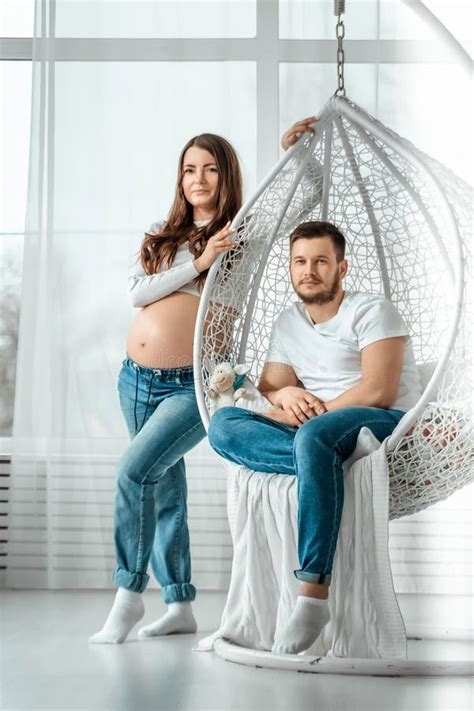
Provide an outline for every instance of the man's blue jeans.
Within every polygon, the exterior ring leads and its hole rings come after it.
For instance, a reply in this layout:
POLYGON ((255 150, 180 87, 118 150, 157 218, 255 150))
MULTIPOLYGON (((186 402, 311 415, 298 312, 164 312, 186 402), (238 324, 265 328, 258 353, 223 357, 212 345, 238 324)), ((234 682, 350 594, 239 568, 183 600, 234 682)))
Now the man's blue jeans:
POLYGON ((187 518, 187 486, 183 455, 193 448, 205 435, 195 396, 192 366, 173 369, 152 369, 141 366, 129 359, 124 361, 119 377, 118 386, 121 407, 132 441, 120 460, 117 473, 114 527, 115 531, 116 565, 113 578, 117 586, 141 593, 148 583, 147 567, 150 561, 153 572, 161 587, 165 603, 194 600, 196 592, 191 582, 191 567, 187 518))
POLYGON ((368 407, 350 407, 323 414, 306 422, 298 428, 278 423, 262 415, 237 407, 224 407, 213 415, 208 433, 210 444, 220 456, 258 472, 296 475, 298 479, 298 552, 301 569, 294 572, 300 581, 329 585, 342 512, 344 494, 343 463, 351 454, 355 448, 360 429, 367 426, 380 442, 389 435, 405 413, 399 410, 368 407))

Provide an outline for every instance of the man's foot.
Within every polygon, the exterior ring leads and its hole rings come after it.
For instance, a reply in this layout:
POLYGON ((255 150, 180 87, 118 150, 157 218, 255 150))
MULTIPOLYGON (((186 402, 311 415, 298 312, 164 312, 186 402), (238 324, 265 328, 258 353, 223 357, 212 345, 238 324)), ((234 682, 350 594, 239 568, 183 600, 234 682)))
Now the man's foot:
POLYGON ((190 602, 175 602, 169 604, 167 613, 153 623, 149 625, 141 627, 138 632, 138 637, 142 638, 168 635, 173 634, 195 633, 197 630, 197 624, 195 620, 190 602))
POLYGON ((296 654, 309 648, 316 639, 325 625, 330 619, 327 600, 299 595, 294 610, 285 628, 275 641, 271 651, 277 654, 296 654))
POLYGON ((144 607, 141 593, 133 592, 120 587, 116 594, 114 602, 103 628, 91 637, 89 641, 93 644, 118 644, 124 641, 133 627, 144 616, 144 607))

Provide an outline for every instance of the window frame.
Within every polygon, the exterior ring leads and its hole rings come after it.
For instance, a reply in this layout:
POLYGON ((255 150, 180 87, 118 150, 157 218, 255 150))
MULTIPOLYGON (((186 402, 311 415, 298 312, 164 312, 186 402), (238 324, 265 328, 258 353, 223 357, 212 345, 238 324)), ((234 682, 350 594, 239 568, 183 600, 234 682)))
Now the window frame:
MULTIPOLYGON (((100 38, 85 39, 72 37, 55 39, 55 59, 59 61, 132 61, 158 62, 201 61, 252 61, 256 63, 257 72, 257 171, 258 181, 262 180, 277 160, 279 153, 279 65, 283 63, 336 63, 336 39, 315 40, 283 39, 279 38, 279 3, 266 0, 256 0, 256 36, 252 38, 201 39, 171 38, 132 38, 128 39, 100 38)), ((401 40, 384 40, 376 38, 359 40, 344 39, 346 61, 353 63, 374 64, 393 63, 436 63, 452 60, 449 49, 435 41, 401 40)), ((0 38, 0 60, 33 61, 33 38, 0 38)), ((335 65, 334 70, 334 90, 337 86, 335 65)), ((376 0, 378 12, 380 0, 376 0)))

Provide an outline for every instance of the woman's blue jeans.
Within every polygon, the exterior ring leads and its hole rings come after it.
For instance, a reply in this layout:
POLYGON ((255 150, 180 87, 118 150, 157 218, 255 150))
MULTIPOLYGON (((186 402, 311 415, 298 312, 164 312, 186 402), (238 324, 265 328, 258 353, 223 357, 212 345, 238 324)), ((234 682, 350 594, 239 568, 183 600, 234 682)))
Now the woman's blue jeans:
POLYGON ((132 441, 119 461, 117 474, 114 527, 115 533, 116 563, 113 579, 118 586, 140 593, 145 589, 149 579, 147 572, 149 562, 160 585, 165 603, 194 600, 196 591, 191 582, 191 567, 187 518, 187 485, 183 455, 193 448, 205 435, 195 396, 192 366, 172 369, 152 369, 141 366, 129 359, 124 361, 119 377, 118 386, 121 407, 132 441))
POLYGON ((208 433, 210 444, 220 456, 258 472, 296 475, 298 480, 298 552, 301 569, 293 572, 300 581, 329 585, 340 524, 344 497, 343 463, 354 451, 360 429, 367 426, 381 442, 390 434, 405 413, 399 410, 368 407, 351 407, 325 413, 306 422, 298 428, 278 423, 262 415, 237 407, 224 407, 213 415, 208 433))

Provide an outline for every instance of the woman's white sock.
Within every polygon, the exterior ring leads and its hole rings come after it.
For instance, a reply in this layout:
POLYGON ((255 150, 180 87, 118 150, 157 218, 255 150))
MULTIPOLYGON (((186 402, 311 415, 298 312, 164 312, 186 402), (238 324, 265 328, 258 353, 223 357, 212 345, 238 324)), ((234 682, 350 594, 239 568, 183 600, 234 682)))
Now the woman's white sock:
POLYGON ((170 634, 185 633, 195 633, 197 630, 197 624, 195 620, 190 602, 175 602, 169 604, 167 613, 153 623, 149 625, 141 627, 138 631, 138 637, 142 638, 147 637, 161 636, 170 634))
POLYGON ((102 629, 91 637, 89 641, 94 644, 118 644, 124 641, 133 627, 140 621, 144 614, 144 607, 141 593, 134 592, 120 587, 117 591, 113 605, 102 629))
POLYGON ((327 600, 304 596, 297 596, 296 604, 292 614, 286 626, 282 632, 275 640, 272 648, 272 652, 278 654, 296 654, 309 648, 316 639, 330 618, 327 600))

